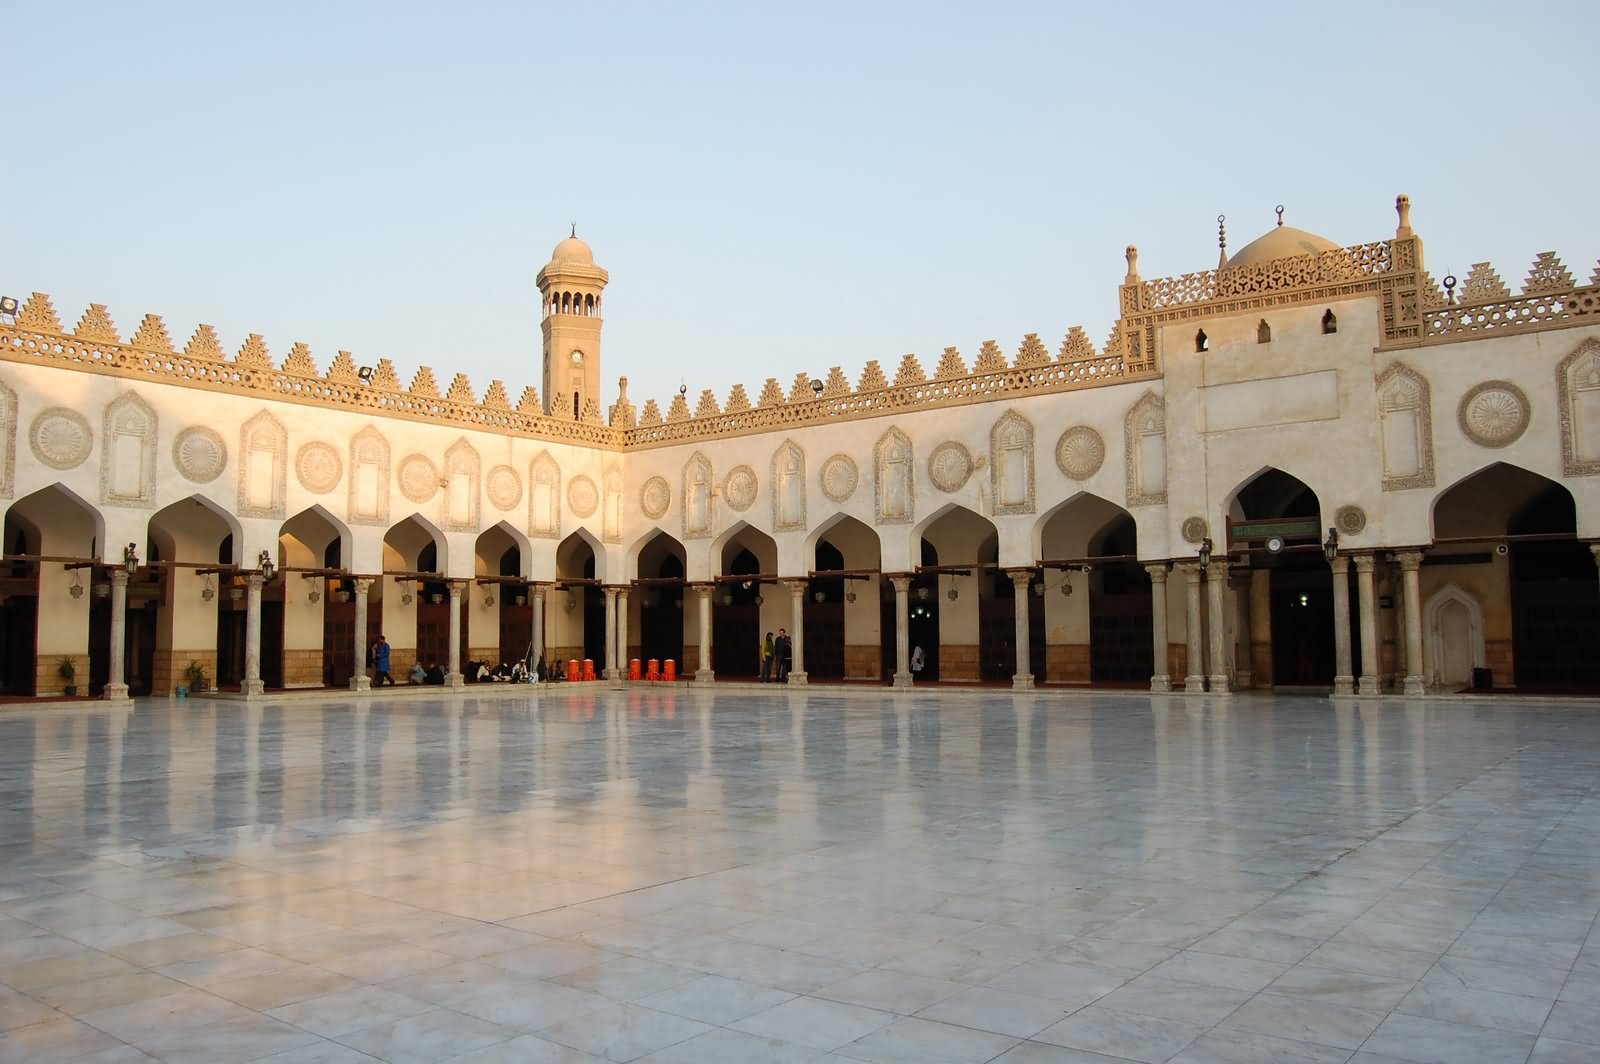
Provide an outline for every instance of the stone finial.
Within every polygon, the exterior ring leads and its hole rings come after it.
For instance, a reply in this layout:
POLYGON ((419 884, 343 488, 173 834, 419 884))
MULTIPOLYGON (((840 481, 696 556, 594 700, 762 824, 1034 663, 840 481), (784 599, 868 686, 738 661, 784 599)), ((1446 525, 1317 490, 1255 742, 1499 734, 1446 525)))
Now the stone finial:
POLYGON ((748 411, 751 407, 746 391, 741 383, 735 383, 732 388, 724 408, 725 412, 732 413, 748 411))
POLYGON ((449 401, 469 405, 476 405, 478 401, 467 374, 458 372, 453 378, 445 396, 449 401))
POLYGON ((976 374, 1005 371, 1008 367, 1006 359, 996 341, 991 339, 983 342, 977 359, 972 370, 976 374))
POLYGON ((1575 281, 1555 252, 1541 252, 1537 257, 1523 286, 1522 293, 1526 295, 1566 292, 1575 287, 1575 281))
POLYGON ((235 363, 242 367, 269 370, 273 368, 267 346, 260 334, 249 334, 235 357, 235 363))
POLYGON ((1036 333, 1027 333, 1024 338, 1013 365, 1019 367, 1035 367, 1049 364, 1051 360, 1047 349, 1039 339, 1036 333))
POLYGON ((1123 283, 1127 285, 1140 283, 1141 278, 1138 272, 1138 247, 1131 244, 1125 247, 1125 257, 1127 265, 1127 269, 1123 283))
POLYGON ((914 354, 909 353, 904 355, 898 367, 894 382, 895 387, 915 385, 925 382, 926 376, 922 366, 914 354))
POLYGON ((397 372, 391 360, 386 358, 379 358, 370 381, 370 387, 390 391, 400 391, 400 384, 397 372))
POLYGON ((160 316, 155 314, 146 314, 130 342, 132 346, 169 353, 173 351, 172 343, 164 322, 160 316))
POLYGON ((35 291, 23 305, 17 316, 17 324, 21 327, 37 331, 59 333, 63 330, 49 295, 35 291))
POLYGON ((936 367, 934 376, 936 380, 941 380, 967 376, 968 369, 957 348, 953 347, 946 347, 943 351, 941 358, 936 367))
POLYGON ((483 407, 495 409, 510 409, 509 397, 503 382, 498 379, 492 379, 482 401, 483 407))
POLYGON ((628 401, 627 389, 629 382, 629 378, 625 375, 618 377, 618 401, 624 402, 628 401))
POLYGON ((415 373, 409 389, 410 394, 420 397, 431 398, 438 398, 440 394, 438 386, 430 366, 421 366, 415 373))
POLYGON ((856 387, 857 392, 877 391, 888 387, 888 382, 877 360, 869 360, 866 364, 856 387))
POLYGON ((784 401, 783 391, 776 378, 768 377, 758 398, 758 406, 763 407, 782 405, 784 401))
POLYGON ((1097 353, 1083 328, 1075 325, 1071 327, 1065 337, 1059 350, 1058 362, 1074 362, 1096 358, 1097 353))
POLYGON ((106 305, 92 304, 85 312, 74 330, 74 335, 80 338, 112 343, 121 342, 115 326, 107 311, 106 305))
POLYGON ((691 416, 687 403, 685 393, 680 391, 674 397, 670 404, 666 419, 667 423, 674 423, 689 420, 691 416))
POLYGON ((539 413, 542 409, 540 399, 536 388, 531 385, 526 386, 519 399, 516 408, 519 412, 528 413, 539 413))
POLYGON ((1501 301, 1510 298, 1511 293, 1490 263, 1482 262, 1473 264, 1463 284, 1458 300, 1464 304, 1472 304, 1501 301))
POLYGON ((295 342, 281 367, 284 372, 295 375, 314 378, 319 375, 314 359, 307 344, 303 342, 295 342))
POLYGON ((703 389, 698 401, 694 416, 698 418, 705 417, 713 417, 720 414, 721 410, 717 400, 712 390, 708 388, 703 389))
POLYGON ((640 426, 655 426, 661 424, 662 420, 658 405, 655 399, 648 399, 642 409, 639 420, 640 426))
POLYGON ((1410 220, 1411 202, 1407 194, 1399 194, 1396 199, 1395 204, 1398 220, 1396 234, 1396 238, 1406 238, 1414 235, 1410 220))
POLYGON ((847 395, 851 392, 850 382, 840 366, 833 366, 824 381, 822 396, 828 398, 847 395))
POLYGON ((608 421, 611 427, 624 430, 633 429, 637 424, 637 417, 633 404, 628 400, 626 392, 627 378, 624 376, 619 379, 619 398, 610 408, 608 421))
POLYGON ((214 326, 207 324, 199 324, 184 349, 184 355, 191 358, 221 361, 226 359, 214 326))
POLYGON ((810 386, 810 375, 805 372, 799 372, 796 376, 789 393, 787 402, 792 403, 808 401, 814 398, 810 386))
MULTIPOLYGON (((1225 214, 1217 215, 1219 256, 1218 269, 1225 268, 1228 264, 1228 258, 1226 248, 1225 214)), ((1279 224, 1281 225, 1281 212, 1279 224)))
POLYGON ((359 382, 359 371, 350 352, 339 350, 325 375, 327 380, 349 383, 359 382))

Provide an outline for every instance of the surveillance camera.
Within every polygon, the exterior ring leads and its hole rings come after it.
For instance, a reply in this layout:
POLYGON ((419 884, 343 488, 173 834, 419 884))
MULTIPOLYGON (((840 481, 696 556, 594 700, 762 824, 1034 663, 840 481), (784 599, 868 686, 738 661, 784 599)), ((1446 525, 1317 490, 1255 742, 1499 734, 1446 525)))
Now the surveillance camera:
POLYGON ((1504 556, 1508 554, 1508 546, 1504 543, 1499 543, 1495 549, 1495 553, 1500 556, 1504 556))

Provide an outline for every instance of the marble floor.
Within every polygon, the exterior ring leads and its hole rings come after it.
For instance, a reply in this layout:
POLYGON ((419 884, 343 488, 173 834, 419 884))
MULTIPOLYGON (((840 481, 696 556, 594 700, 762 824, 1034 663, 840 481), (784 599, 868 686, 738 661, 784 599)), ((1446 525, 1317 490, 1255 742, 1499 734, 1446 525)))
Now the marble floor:
POLYGON ((606 691, 587 688, 525 698, 228 703, 154 701, 115 711, 91 704, 0 709, 0 1062, 593 1062, 1004 1062, 1008 1064, 1426 1062, 1600 1061, 1600 706, 1527 701, 1361 702, 1309 697, 1161 698, 1108 694, 814 691, 606 691))

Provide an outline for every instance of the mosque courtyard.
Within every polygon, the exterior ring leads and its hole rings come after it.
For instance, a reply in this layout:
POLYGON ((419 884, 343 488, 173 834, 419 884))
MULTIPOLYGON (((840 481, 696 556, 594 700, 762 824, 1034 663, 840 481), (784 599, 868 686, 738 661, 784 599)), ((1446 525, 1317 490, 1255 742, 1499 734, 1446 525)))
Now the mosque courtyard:
POLYGON ((484 697, 314 697, 262 702, 141 700, 128 709, 88 703, 0 707, 0 1062, 353 1062, 1005 1062, 1011 1064, 1147 1062, 1591 1062, 1600 1058, 1600 716, 1590 704, 1511 699, 1377 700, 980 691, 602 689, 596 686, 484 697))

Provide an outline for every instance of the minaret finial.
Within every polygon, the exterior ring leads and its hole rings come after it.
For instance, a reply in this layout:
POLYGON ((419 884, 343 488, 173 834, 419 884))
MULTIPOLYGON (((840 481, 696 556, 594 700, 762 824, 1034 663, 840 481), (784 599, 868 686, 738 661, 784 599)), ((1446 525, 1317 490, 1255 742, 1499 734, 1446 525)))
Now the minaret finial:
POLYGON ((574 220, 571 224, 571 228, 570 237, 575 239, 575 228, 576 224, 574 220))
POLYGON ((1411 203, 1408 195, 1400 194, 1396 199, 1396 207, 1398 218, 1396 237, 1403 238, 1413 235, 1410 220, 1410 213, 1411 203))
POLYGON ((1228 266, 1228 259, 1226 248, 1225 214, 1217 215, 1218 231, 1219 259, 1218 269, 1228 266))
POLYGON ((1284 204, 1280 204, 1276 205, 1275 210, 1277 217, 1277 227, 1283 227, 1284 204))
POLYGON ((1127 270, 1123 284, 1138 284, 1141 279, 1138 272, 1138 248, 1130 243, 1125 249, 1125 256, 1127 264, 1127 270))

